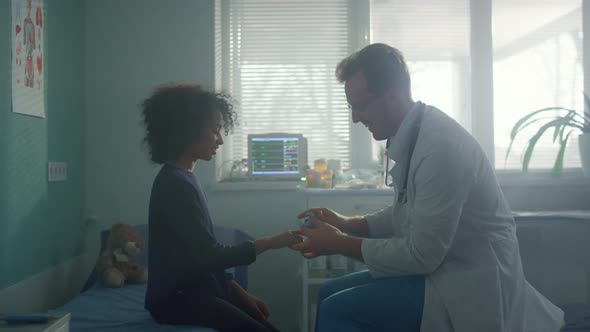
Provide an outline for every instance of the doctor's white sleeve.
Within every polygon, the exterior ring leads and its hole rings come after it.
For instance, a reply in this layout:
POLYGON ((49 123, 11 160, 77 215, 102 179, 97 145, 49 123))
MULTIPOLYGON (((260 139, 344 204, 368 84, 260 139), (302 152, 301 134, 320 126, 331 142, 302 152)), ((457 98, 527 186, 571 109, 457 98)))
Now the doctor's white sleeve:
POLYGON ((375 213, 363 216, 367 221, 369 228, 369 237, 374 238, 385 237, 394 235, 393 226, 393 203, 392 205, 382 210, 375 213))
POLYGON ((408 199, 406 209, 408 209, 409 229, 403 236, 396 236, 386 239, 362 239, 362 255, 372 277, 384 277, 405 275, 428 274, 433 272, 443 261, 453 241, 462 211, 464 205, 475 180, 475 165, 478 159, 477 153, 465 151, 465 146, 452 146, 448 142, 444 145, 439 144, 426 156, 416 162, 414 177, 410 178, 409 185, 413 185, 415 189, 415 197, 408 199))

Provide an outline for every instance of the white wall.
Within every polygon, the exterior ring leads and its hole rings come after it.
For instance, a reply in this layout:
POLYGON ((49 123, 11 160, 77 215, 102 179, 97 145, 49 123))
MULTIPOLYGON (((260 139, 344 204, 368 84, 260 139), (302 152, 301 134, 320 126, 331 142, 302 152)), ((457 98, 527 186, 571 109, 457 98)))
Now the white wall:
POLYGON ((86 141, 87 180, 86 185, 87 202, 86 211, 90 214, 95 214, 105 226, 119 219, 124 221, 147 222, 147 209, 151 182, 157 169, 151 166, 142 147, 143 129, 141 125, 139 103, 148 96, 157 84, 175 81, 199 82, 207 86, 214 86, 213 18, 213 1, 175 0, 171 1, 151 0, 110 0, 92 1, 88 0, 87 5, 86 73, 88 80, 86 87, 87 130, 86 141))

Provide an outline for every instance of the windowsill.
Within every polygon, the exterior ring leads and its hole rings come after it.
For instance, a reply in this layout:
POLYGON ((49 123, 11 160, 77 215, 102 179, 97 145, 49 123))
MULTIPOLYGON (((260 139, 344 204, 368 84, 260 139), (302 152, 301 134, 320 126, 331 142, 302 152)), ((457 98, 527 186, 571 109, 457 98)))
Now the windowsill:
POLYGON ((236 192, 247 191, 296 191, 298 185, 303 183, 299 181, 257 181, 253 180, 251 181, 243 180, 245 181, 226 182, 222 182, 218 181, 213 183, 209 186, 210 190, 219 192, 238 191, 236 192))
POLYGON ((230 181, 226 182, 220 181, 210 184, 208 188, 212 191, 222 192, 235 191, 299 191, 307 195, 367 195, 372 196, 393 195, 393 189, 387 188, 335 188, 331 189, 317 188, 304 188, 304 182, 298 181, 285 181, 243 180, 241 181, 230 181))
POLYGON ((307 196, 393 196, 394 190, 388 187, 386 188, 350 188, 332 189, 310 188, 297 188, 300 190, 307 196))
POLYGON ((549 170, 534 170, 527 173, 517 170, 506 171, 502 170, 495 170, 500 183, 501 187, 583 187, 590 187, 590 177, 585 177, 581 169, 566 169, 561 177, 552 177, 549 170))
MULTIPOLYGON (((580 169, 567 169, 561 177, 557 178, 551 176, 548 170, 534 170, 527 173, 520 171, 509 171, 497 170, 496 173, 502 188, 513 187, 590 187, 590 177, 585 177, 580 169)), ((228 191, 291 191, 304 190, 308 194, 316 195, 341 193, 345 195, 354 192, 361 194, 372 194, 381 195, 390 191, 387 189, 303 189, 304 182, 298 181, 284 181, 244 180, 242 181, 226 182, 218 181, 209 185, 210 190, 219 192, 228 191)))
POLYGON ((538 211, 516 212, 514 216, 515 223, 519 227, 534 226, 532 227, 545 226, 551 226, 564 227, 564 225, 575 226, 582 226, 587 227, 590 223, 590 210, 558 210, 556 211, 538 211))
POLYGON ((514 215, 515 219, 525 221, 534 220, 532 221, 541 220, 548 221, 550 222, 558 220, 581 221, 586 222, 590 221, 590 210, 559 210, 557 211, 515 211, 514 215))

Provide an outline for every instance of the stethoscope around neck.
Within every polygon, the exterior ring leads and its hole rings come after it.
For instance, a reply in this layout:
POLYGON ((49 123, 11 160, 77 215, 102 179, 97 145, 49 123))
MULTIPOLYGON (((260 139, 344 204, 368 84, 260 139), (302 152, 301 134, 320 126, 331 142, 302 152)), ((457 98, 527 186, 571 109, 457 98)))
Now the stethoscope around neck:
MULTIPOLYGON (((397 203, 403 205, 407 203, 407 192, 409 172, 410 168, 410 164, 413 154, 420 129, 423 117, 425 110, 425 104, 420 103, 418 108, 416 110, 417 114, 417 118, 414 126, 413 126, 409 144, 409 147, 405 166, 405 172, 403 178, 403 183, 402 187, 398 190, 397 203)), ((386 170, 384 184, 389 187, 394 187, 394 182, 388 184, 389 164, 389 158, 386 154, 386 170)), ((390 137, 386 143, 386 150, 388 150, 390 145, 390 137)))

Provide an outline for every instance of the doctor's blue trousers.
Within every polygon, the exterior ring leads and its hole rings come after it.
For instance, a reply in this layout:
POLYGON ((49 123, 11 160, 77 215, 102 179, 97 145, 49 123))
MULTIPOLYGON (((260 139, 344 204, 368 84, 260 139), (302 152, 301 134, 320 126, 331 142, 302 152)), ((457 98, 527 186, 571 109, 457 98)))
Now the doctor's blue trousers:
POLYGON ((316 327, 315 332, 345 332, 378 331, 420 332, 424 301, 425 283, 423 276, 416 276, 385 278, 377 279, 371 277, 368 271, 361 271, 330 280, 323 283, 319 291, 316 327))

